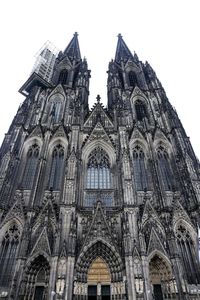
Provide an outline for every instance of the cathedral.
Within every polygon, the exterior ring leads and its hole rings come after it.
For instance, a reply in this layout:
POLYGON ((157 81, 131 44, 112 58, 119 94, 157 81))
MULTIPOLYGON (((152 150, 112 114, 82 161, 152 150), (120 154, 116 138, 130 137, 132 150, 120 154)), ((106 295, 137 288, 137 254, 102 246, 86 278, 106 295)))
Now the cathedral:
POLYGON ((58 52, 47 46, 42 49, 31 74, 19 91, 25 98, 18 110, 3 141, 0 151, 0 299, 11 300, 137 300, 200 299, 200 271, 198 243, 200 216, 199 206, 200 200, 200 182, 199 163, 176 111, 169 101, 162 85, 149 63, 140 61, 136 53, 131 52, 119 33, 115 56, 108 65, 107 80, 107 106, 103 106, 99 94, 91 110, 88 105, 90 73, 86 59, 82 57, 76 32, 65 50, 58 52))

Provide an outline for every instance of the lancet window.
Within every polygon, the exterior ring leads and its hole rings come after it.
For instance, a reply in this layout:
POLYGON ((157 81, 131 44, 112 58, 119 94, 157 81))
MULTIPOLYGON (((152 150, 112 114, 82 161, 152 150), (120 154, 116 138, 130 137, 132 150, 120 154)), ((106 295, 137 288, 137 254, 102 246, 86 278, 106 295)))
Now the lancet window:
POLYGON ((193 241, 189 232, 184 226, 180 225, 176 231, 176 235, 178 243, 180 253, 182 261, 184 267, 185 275, 189 284, 195 284, 200 283, 200 268, 197 256, 197 251, 195 251, 195 246, 193 241))
POLYGON ((136 115, 138 121, 142 121, 144 117, 148 116, 147 115, 146 110, 146 108, 144 104, 141 100, 137 100, 135 103, 135 107, 136 115))
POLYGON ((31 189, 33 185, 37 167, 38 163, 39 153, 39 147, 36 143, 29 148, 27 155, 26 164, 23 176, 22 183, 23 188, 27 189, 31 189))
POLYGON ((91 189, 110 189, 112 185, 111 180, 111 173, 109 157, 105 150, 104 150, 100 147, 96 147, 91 153, 89 156, 87 167, 87 177, 86 188, 91 189))
POLYGON ((164 190, 172 190, 173 184, 173 175, 170 166, 169 156, 166 150, 161 146, 157 149, 157 154, 159 171, 161 176, 162 183, 164 188, 164 190))
POLYGON ((12 224, 6 232, 4 236, 1 244, 0 253, 0 286, 4 286, 7 287, 11 283, 13 272, 14 261, 15 261, 19 243, 20 232, 16 224, 12 224))
POLYGON ((54 190, 59 190, 61 186, 63 172, 64 164, 64 149, 60 144, 56 146, 53 151, 52 156, 51 166, 49 180, 49 188, 51 188, 54 190))
POLYGON ((145 157, 144 153, 142 149, 138 144, 133 150, 133 164, 134 176, 136 188, 136 190, 140 190, 142 191, 148 188, 148 182, 147 169, 145 165, 145 157))
POLYGON ((68 72, 69 71, 65 69, 61 71, 59 77, 59 82, 62 84, 67 84, 68 72))
POLYGON ((56 100, 52 102, 51 110, 51 114, 53 118, 54 123, 58 123, 60 119, 61 112, 62 106, 62 104, 60 100, 56 101, 56 100))
POLYGON ((136 84, 137 86, 137 79, 136 74, 132 71, 130 71, 128 75, 129 79, 129 83, 131 87, 135 87, 136 84))

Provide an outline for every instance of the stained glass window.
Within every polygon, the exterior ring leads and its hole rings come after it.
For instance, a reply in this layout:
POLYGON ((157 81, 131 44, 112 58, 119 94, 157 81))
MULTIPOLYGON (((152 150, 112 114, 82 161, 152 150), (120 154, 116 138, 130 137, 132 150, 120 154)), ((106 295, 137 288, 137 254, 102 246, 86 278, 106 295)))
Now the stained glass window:
POLYGON ((147 115, 146 112, 146 108, 143 102, 139 100, 138 99, 135 103, 135 108, 137 119, 138 121, 142 121, 145 116, 147 115))
POLYGON ((129 83, 131 87, 135 87, 135 86, 137 83, 137 79, 136 74, 132 71, 130 71, 129 74, 129 83))
POLYGON ((23 176, 22 183, 22 187, 26 189, 32 189, 36 172, 37 167, 38 163, 39 153, 39 146, 36 144, 35 144, 31 146, 28 151, 27 156, 26 164, 23 176))
POLYGON ((57 145, 54 149, 52 154, 52 158, 50 174, 49 181, 49 188, 51 188, 54 190, 59 190, 61 185, 63 172, 64 164, 64 149, 61 145, 57 145))
POLYGON ((177 228, 176 235, 178 241, 179 251, 184 268, 186 278, 187 278, 189 284, 193 284, 200 283, 200 277, 199 264, 197 256, 197 252, 195 250, 194 244, 191 238, 191 235, 187 229, 181 225, 177 228))
POLYGON ((67 82, 68 74, 68 70, 65 69, 61 71, 59 77, 59 82, 63 84, 66 84, 67 82))
POLYGON ((87 180, 86 187, 89 189, 110 189, 112 185, 111 180, 111 173, 110 166, 109 157, 105 150, 104 150, 100 147, 98 147, 93 150, 89 156, 87 167, 87 180))
POLYGON ((164 190, 172 190, 173 184, 173 175, 170 167, 169 156, 166 150, 161 146, 157 149, 158 165, 161 177, 164 190))
POLYGON ((133 165, 134 177, 136 188, 136 190, 140 190, 142 191, 148 188, 147 170, 145 164, 145 156, 143 151, 140 146, 137 145, 133 150, 133 165))
POLYGON ((11 282, 12 278, 12 274, 14 263, 16 257, 19 241, 19 239, 20 233, 18 228, 14 223, 6 232, 2 241, 1 247, 0 250, 0 286, 8 286, 11 282))

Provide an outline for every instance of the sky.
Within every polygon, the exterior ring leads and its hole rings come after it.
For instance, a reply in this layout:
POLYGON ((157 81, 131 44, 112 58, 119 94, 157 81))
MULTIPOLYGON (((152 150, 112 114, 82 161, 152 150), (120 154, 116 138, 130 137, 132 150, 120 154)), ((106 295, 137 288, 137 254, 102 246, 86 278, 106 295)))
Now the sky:
POLYGON ((90 91, 89 103, 91 108, 99 93, 102 101, 106 107, 106 91, 108 62, 115 56, 118 32, 122 34, 124 40, 132 52, 136 52, 143 62, 148 61, 154 69, 164 88, 170 101, 175 108, 191 141, 196 154, 200 159, 200 138, 199 133, 200 125, 200 96, 199 91, 200 71, 200 43, 199 39, 200 23, 200 0, 103 0, 99 1, 93 0, 16 0, 9 0, 0 2, 0 34, 1 38, 0 57, 0 76, 1 90, 0 99, 1 103, 0 116, 0 143, 1 143, 18 108, 25 98, 17 92, 28 78, 35 62, 35 57, 39 50, 48 39, 60 50, 64 50, 75 32, 78 32, 81 55, 87 58, 88 66, 91 70, 90 91))

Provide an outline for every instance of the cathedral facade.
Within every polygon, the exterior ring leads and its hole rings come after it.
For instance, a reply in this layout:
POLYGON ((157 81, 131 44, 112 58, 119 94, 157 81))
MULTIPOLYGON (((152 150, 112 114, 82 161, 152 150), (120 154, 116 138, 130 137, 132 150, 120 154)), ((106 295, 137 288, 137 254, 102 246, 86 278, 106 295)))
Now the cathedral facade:
POLYGON ((99 95, 91 111, 88 104, 90 72, 86 60, 81 57, 77 33, 63 52, 56 54, 45 48, 40 54, 40 60, 32 74, 19 90, 25 96, 25 100, 19 108, 4 139, 0 152, 1 161, 0 168, 0 299, 27 300, 51 300, 55 299, 72 300, 131 300, 200 299, 200 269, 198 251, 198 236, 200 191, 199 164, 179 118, 169 101, 163 88, 154 71, 148 63, 141 62, 136 55, 131 53, 120 34, 119 34, 115 57, 109 64, 107 83, 107 108, 103 106, 99 95))

